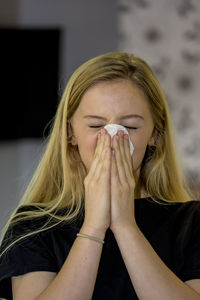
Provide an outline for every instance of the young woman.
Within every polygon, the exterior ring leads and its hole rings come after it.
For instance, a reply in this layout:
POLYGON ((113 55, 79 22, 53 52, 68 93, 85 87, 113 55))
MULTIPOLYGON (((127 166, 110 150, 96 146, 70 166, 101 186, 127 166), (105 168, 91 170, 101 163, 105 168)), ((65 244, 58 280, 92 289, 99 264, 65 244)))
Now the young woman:
POLYGON ((81 300, 87 299, 102 300, 140 299, 157 300, 200 299, 200 202, 193 200, 186 183, 175 154, 174 139, 171 122, 165 98, 157 79, 148 65, 141 59, 127 53, 113 52, 91 59, 76 70, 69 81, 59 105, 45 153, 22 200, 5 227, 1 248, 0 269, 0 296, 7 299, 24 300, 42 299, 81 300), (121 130, 112 138, 104 127, 109 124, 120 124, 128 130, 128 135, 121 130), (133 156, 130 153, 128 136, 134 146, 133 156))

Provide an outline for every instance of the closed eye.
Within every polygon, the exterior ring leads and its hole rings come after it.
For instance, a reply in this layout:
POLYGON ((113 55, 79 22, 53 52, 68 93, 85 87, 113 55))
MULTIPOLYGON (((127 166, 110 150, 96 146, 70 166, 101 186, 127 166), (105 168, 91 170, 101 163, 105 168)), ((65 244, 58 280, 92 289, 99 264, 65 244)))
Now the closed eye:
MULTIPOLYGON (((129 129, 135 130, 139 128, 135 127, 133 127, 123 126, 129 129)), ((105 126, 88 126, 91 128, 98 128, 103 127, 105 126)))
POLYGON ((125 126, 126 128, 135 130, 139 128, 136 127, 131 127, 125 126))

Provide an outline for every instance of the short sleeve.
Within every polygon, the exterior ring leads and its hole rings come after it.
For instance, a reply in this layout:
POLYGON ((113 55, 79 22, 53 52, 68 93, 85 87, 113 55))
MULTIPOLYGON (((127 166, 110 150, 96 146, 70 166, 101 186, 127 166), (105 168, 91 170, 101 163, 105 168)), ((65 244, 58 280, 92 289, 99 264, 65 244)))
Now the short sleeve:
MULTIPOLYGON (((48 231, 42 231, 44 232, 37 233, 31 236, 25 238, 18 242, 5 253, 5 255, 2 255, 0 259, 0 297, 7 299, 12 299, 11 277, 25 274, 30 272, 37 271, 41 271, 58 272, 57 268, 54 255, 51 251, 50 236, 48 231)), ((11 228, 9 228, 2 242, 0 249, 0 254, 4 250, 11 241, 15 240, 15 236, 24 235, 29 231, 33 229, 33 223, 30 221, 23 221, 15 225, 11 228)), ((34 228, 38 227, 41 223, 40 221, 37 227, 34 223, 34 228)))
POLYGON ((182 273, 181 280, 185 282, 185 281, 195 279, 200 279, 200 202, 196 202, 194 213, 192 220, 192 221, 193 222, 188 225, 193 227, 191 231, 192 233, 187 246, 185 250, 185 256, 184 269, 182 273))

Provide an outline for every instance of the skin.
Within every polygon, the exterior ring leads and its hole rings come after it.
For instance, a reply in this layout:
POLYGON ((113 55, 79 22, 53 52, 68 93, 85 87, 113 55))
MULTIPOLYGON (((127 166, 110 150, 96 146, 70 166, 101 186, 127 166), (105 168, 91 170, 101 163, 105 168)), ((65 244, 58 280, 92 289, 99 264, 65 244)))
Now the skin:
POLYGON ((135 149, 132 158, 133 167, 135 171, 140 169, 141 163, 143 159, 147 145, 154 145, 153 129, 154 129, 153 121, 147 99, 142 90, 140 89, 131 81, 122 79, 122 80, 99 83, 87 90, 83 96, 79 106, 75 112, 71 120, 71 127, 73 131, 72 145, 78 145, 80 156, 88 172, 91 166, 97 144, 97 138, 101 128, 108 124, 115 123, 126 127, 135 149), (135 114, 144 118, 142 119, 138 118, 122 119, 120 118, 130 114, 135 114), (87 115, 94 115, 103 117, 106 120, 99 120, 95 118, 83 118, 87 115), (97 128, 90 128, 90 126, 100 126, 97 128), (133 127, 136 129, 130 129, 127 127, 133 127))
MULTIPOLYGON (((97 145, 99 130, 102 136, 100 142, 104 141, 104 146, 108 148, 108 152, 112 150, 110 169, 106 172, 108 180, 106 184, 110 181, 111 183, 107 190, 107 202, 111 204, 105 206, 101 226, 98 222, 99 229, 105 224, 105 229, 110 227, 113 232, 122 226, 129 225, 133 225, 137 227, 134 216, 134 197, 135 183, 139 174, 141 165, 146 149, 147 145, 154 145, 154 126, 148 102, 142 90, 129 80, 118 80, 114 81, 100 83, 88 89, 83 96, 80 104, 73 116, 71 121, 73 133, 72 145, 78 145, 79 152, 82 160, 89 174, 89 179, 92 183, 95 174, 92 169, 90 173, 89 171, 94 158, 95 150, 98 149, 97 145), (123 131, 119 131, 113 138, 111 148, 111 140, 110 136, 103 127, 111 123, 119 124, 126 127, 129 132, 130 137, 135 148, 132 158, 129 151, 129 143, 126 135, 124 135, 123 131), (123 117, 131 114, 135 116, 127 119, 123 117), (101 117, 101 121, 98 117, 88 117, 88 115, 101 117)), ((90 216, 94 215, 92 207, 87 209, 87 204, 90 201, 86 201, 86 214, 85 223, 94 226, 94 219, 90 218, 90 222, 88 222, 87 211, 90 216)), ((86 198, 92 198, 92 196, 88 196, 90 187, 86 188, 86 198)))

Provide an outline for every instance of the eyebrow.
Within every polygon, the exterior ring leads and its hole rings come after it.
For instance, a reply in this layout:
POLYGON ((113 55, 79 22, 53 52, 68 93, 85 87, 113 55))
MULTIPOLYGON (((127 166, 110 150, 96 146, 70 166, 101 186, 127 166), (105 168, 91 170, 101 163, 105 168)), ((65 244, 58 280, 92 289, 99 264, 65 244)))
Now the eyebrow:
MULTIPOLYGON (((121 120, 133 118, 141 119, 143 120, 145 119, 141 116, 136 114, 129 114, 131 115, 126 115, 119 118, 121 120)), ((94 115, 87 115, 82 118, 86 119, 87 117, 87 119, 91 118, 91 119, 93 118, 103 120, 104 120, 105 122, 106 118, 100 116, 94 115)))

